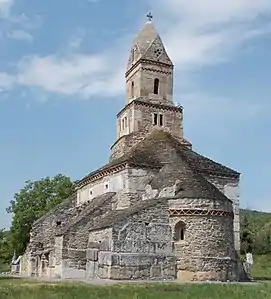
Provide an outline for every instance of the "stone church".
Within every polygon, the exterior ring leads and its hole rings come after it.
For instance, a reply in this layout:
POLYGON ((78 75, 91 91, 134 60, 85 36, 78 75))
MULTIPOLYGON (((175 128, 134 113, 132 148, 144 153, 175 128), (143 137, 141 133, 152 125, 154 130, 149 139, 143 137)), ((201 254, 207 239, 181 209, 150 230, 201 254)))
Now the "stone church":
POLYGON ((133 41, 125 75, 126 85, 126 100, 123 108, 117 115, 116 129, 117 133, 116 142, 112 145, 109 163, 76 182, 76 191, 72 196, 34 223, 28 247, 21 261, 21 274, 69 279, 73 278, 86 279, 137 280, 177 280, 185 281, 206 280, 231 281, 239 279, 239 253, 240 247, 239 224, 239 183, 240 173, 214 161, 194 151, 191 143, 184 138, 183 125, 183 107, 173 103, 173 91, 174 66, 153 23, 149 19, 133 41))

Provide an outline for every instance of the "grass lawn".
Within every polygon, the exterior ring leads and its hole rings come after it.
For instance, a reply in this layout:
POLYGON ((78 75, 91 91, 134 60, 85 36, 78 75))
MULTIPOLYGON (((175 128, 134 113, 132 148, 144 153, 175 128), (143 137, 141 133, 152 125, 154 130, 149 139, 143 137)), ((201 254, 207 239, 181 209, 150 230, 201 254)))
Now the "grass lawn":
POLYGON ((46 283, 36 280, 15 279, 11 278, 0 277, 0 299, 92 299, 178 299, 225 299, 271 299, 271 256, 262 256, 256 258, 253 268, 253 276, 261 281, 257 283, 249 285, 245 284, 170 284, 122 284, 106 286, 96 286, 79 283, 46 283))
POLYGON ((264 256, 259 256, 255 257, 254 266, 253 264, 252 270, 252 274, 255 279, 263 281, 270 281, 271 283, 271 255, 262 255, 264 256))
POLYGON ((271 298, 271 283, 261 283, 253 285, 237 285, 201 284, 188 284, 184 285, 178 284, 122 284, 107 286, 95 286, 83 284, 62 283, 56 284, 46 284, 36 281, 16 279, 0 278, 0 299, 56 299, 60 298, 71 299, 143 299, 190 299, 208 299, 212 298, 219 299, 227 298, 232 299, 258 299, 271 298))

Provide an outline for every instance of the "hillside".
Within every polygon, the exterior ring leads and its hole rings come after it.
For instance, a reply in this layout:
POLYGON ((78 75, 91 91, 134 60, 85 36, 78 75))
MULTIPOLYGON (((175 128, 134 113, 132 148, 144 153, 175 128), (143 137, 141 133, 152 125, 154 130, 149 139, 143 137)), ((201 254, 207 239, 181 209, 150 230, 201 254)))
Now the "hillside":
POLYGON ((271 213, 262 212, 250 210, 246 210, 244 209, 240 211, 241 220, 240 218, 241 224, 241 228, 243 224, 245 216, 247 217, 248 221, 250 223, 250 227, 254 233, 262 229, 271 223, 271 213))
POLYGON ((271 254, 271 213, 247 210, 241 210, 240 216, 241 228, 241 253, 243 254, 248 251, 252 251, 255 255, 262 255, 271 254))

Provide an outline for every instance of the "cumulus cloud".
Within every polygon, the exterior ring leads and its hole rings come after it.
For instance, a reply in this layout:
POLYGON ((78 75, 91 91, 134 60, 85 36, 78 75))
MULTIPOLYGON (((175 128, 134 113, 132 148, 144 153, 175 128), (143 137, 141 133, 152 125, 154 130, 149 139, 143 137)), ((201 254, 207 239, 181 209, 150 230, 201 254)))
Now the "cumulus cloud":
POLYGON ((23 30, 13 30, 7 33, 7 37, 14 40, 20 40, 32 42, 33 40, 33 36, 29 33, 23 30))
POLYGON ((14 76, 3 73, 0 72, 0 91, 1 91, 11 88, 15 82, 15 78, 14 76))
MULTIPOLYGON (((149 4, 154 8, 154 13, 158 20, 157 24, 169 53, 175 64, 177 73, 182 72, 192 71, 196 68, 223 62, 229 59, 234 50, 247 41, 258 36, 270 33, 271 29, 271 24, 256 21, 259 16, 267 14, 271 11, 271 0, 230 0, 226 1, 208 0, 149 0, 149 4)), ((25 86, 39 88, 44 91, 65 95, 77 95, 86 98, 93 96, 114 96, 123 92, 125 87, 123 79, 125 63, 128 55, 126 43, 131 42, 130 38, 124 38, 125 44, 118 42, 109 49, 111 50, 94 53, 88 55, 80 53, 80 46, 84 35, 82 31, 78 31, 69 42, 69 46, 77 53, 65 55, 53 54, 45 57, 33 56, 22 60, 18 65, 18 71, 16 75, 16 83, 25 86)))
POLYGON ((244 42, 261 35, 267 34, 271 32, 270 23, 256 22, 258 17, 270 14, 271 8, 271 2, 267 0, 261 0, 257 1, 251 0, 231 0, 227 1, 207 0, 204 1, 200 0, 156 0, 149 0, 154 7, 159 21, 163 19, 161 28, 169 53, 172 57, 177 67, 184 69, 189 69, 197 67, 201 67, 207 64, 216 64, 228 60, 233 52, 244 42))
POLYGON ((27 58, 20 62, 18 69, 17 83, 26 86, 37 87, 50 92, 66 95, 78 95, 85 98, 94 95, 104 94, 105 95, 111 95, 118 94, 121 85, 119 81, 119 72, 115 73, 111 63, 109 57, 105 55, 90 55, 74 54, 64 58, 56 56, 39 57, 37 56, 27 58))
POLYGON ((13 4, 13 0, 0 0, 0 19, 3 18, 8 18, 10 15, 10 11, 13 4))

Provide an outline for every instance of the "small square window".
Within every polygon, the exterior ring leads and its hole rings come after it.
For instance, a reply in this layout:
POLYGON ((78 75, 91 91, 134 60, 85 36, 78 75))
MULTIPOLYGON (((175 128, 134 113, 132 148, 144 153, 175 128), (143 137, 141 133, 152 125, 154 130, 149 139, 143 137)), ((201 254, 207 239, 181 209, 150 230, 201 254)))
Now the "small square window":
POLYGON ((109 185, 107 184, 105 184, 105 189, 108 189, 109 187, 109 185))
POLYGON ((62 222, 61 221, 57 221, 56 224, 56 226, 59 226, 57 227, 61 226, 62 222))

